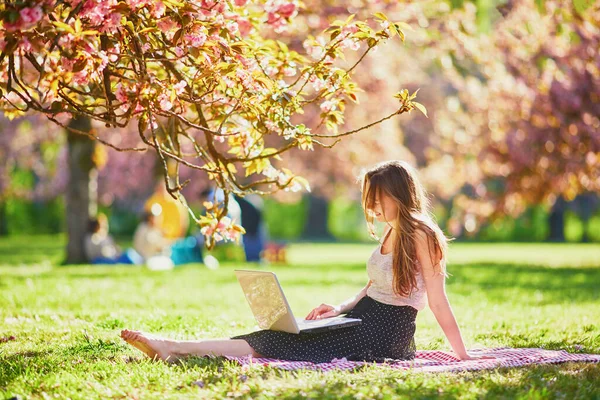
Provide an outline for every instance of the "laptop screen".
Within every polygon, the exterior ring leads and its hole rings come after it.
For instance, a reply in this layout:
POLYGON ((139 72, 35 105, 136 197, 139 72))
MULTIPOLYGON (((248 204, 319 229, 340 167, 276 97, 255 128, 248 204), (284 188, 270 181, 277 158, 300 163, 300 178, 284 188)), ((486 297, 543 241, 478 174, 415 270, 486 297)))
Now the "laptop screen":
POLYGON ((283 297, 278 283, 274 274, 268 272, 258 271, 235 271, 237 277, 247 300, 260 328, 263 329, 268 329, 284 315, 288 312, 285 301, 283 297))

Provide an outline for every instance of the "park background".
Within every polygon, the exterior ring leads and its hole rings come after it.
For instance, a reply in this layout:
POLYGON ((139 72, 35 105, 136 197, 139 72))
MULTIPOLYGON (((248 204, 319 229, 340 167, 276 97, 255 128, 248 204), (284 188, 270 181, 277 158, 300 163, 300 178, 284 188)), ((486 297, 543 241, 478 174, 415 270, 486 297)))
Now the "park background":
MULTIPOLYGON (((380 11, 411 26, 404 43, 391 41, 366 58, 354 75, 363 90, 358 104, 347 107, 345 126, 358 126, 396 106, 390 96, 403 88, 419 91, 417 100, 427 107, 428 118, 416 110, 349 137, 331 149, 293 152, 285 160, 286 166, 310 181, 311 192, 282 192, 265 198, 264 214, 270 238, 288 243, 288 264, 266 267, 276 271, 295 311, 302 313, 323 302, 337 303, 359 291, 366 279, 365 262, 376 243, 367 233, 356 179, 361 169, 387 159, 402 159, 414 165, 431 197, 435 217, 448 236, 457 238, 450 246, 448 292, 468 347, 538 347, 600 353, 600 244, 600 70, 599 4, 585 1, 434 1, 412 3, 305 1, 293 28, 279 37, 301 50, 299 38, 324 27, 326 22, 355 12, 360 19, 380 11)), ((70 186, 89 188, 90 202, 83 207, 108 214, 111 232, 123 246, 128 246, 146 200, 150 197, 161 172, 155 155, 117 152, 31 115, 0 122, 0 394, 10 396, 93 398, 270 397, 415 397, 598 398, 599 366, 575 364, 428 376, 370 368, 354 373, 333 373, 323 377, 309 371, 291 373, 275 370, 247 371, 222 360, 193 359, 181 368, 149 363, 117 339, 120 328, 136 328, 176 338, 223 337, 256 329, 232 272, 236 268, 259 268, 245 263, 239 248, 228 244, 229 251, 214 250, 222 262, 217 271, 193 263, 168 272, 149 271, 141 267, 103 267, 71 262, 65 265, 69 218, 65 196, 70 186), (84 166, 70 162, 76 150, 90 155, 84 166)), ((431 312, 425 310, 418 318, 417 344, 420 349, 449 349, 431 312)), ((183 169, 182 176, 192 181, 183 191, 193 209, 201 211, 198 195, 211 183, 205 175, 183 169)), ((97 128, 109 142, 130 146, 138 144, 130 131, 97 128)), ((306 113, 307 122, 319 114, 306 113)))

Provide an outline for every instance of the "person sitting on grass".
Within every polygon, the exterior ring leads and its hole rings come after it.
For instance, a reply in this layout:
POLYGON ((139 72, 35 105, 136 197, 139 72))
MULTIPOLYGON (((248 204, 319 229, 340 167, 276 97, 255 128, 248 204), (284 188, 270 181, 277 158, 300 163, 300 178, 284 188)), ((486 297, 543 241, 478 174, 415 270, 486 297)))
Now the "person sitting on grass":
POLYGON ((467 352, 456 320, 445 292, 447 239, 431 216, 427 196, 414 171, 406 162, 391 161, 382 163, 367 171, 361 176, 362 204, 370 234, 380 242, 367 261, 368 282, 357 294, 339 305, 320 304, 305 317, 309 320, 333 317, 345 313, 346 317, 362 319, 361 325, 312 334, 298 334, 269 330, 263 330, 221 339, 181 341, 158 338, 139 331, 121 330, 121 338, 154 359, 173 361, 185 356, 251 356, 321 363, 343 358, 354 361, 380 362, 390 359, 410 360, 414 358, 416 349, 414 338, 417 313, 429 305, 457 357, 462 360, 493 357, 474 357, 467 352), (375 233, 374 218, 385 225, 383 239, 379 239, 375 233))
POLYGON ((124 253, 109 234, 109 229, 108 220, 105 214, 99 213, 96 218, 91 218, 88 222, 88 232, 84 239, 84 251, 88 260, 92 264, 139 264, 143 261, 141 256, 133 249, 127 249, 124 253))
POLYGON ((156 203, 150 211, 144 211, 141 222, 137 227, 133 239, 133 244, 134 248, 142 257, 147 266, 151 269, 157 269, 161 270, 168 269, 172 269, 174 265, 172 259, 170 258, 172 241, 166 238, 157 223, 157 217, 161 212, 161 207, 156 203))

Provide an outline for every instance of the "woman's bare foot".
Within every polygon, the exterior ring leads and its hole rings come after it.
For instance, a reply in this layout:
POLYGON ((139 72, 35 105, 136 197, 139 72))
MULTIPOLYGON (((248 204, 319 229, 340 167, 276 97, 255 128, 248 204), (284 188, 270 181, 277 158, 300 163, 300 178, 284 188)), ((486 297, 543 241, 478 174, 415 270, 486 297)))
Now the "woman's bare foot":
POLYGON ((159 359, 171 363, 177 361, 178 358, 175 354, 174 350, 175 342, 166 339, 156 338, 142 332, 136 331, 131 331, 126 329, 121 331, 121 338, 147 355, 152 359, 155 360, 159 359))

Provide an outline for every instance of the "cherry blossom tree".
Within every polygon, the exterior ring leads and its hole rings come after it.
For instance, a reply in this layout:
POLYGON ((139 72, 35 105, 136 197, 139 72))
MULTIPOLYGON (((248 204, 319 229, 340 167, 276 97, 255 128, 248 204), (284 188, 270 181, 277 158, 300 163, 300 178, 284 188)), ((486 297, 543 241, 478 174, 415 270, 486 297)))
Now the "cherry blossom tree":
MULTIPOLYGON (((309 188, 308 182, 285 167, 281 155, 291 149, 312 150, 314 146, 331 147, 345 137, 417 108, 425 110, 406 89, 398 92, 396 109, 358 128, 340 131, 346 103, 355 101, 358 87, 352 78, 354 69, 372 49, 391 37, 404 37, 401 26, 379 13, 370 21, 355 21, 352 17, 334 22, 320 35, 306 37, 302 51, 291 50, 277 35, 292 26, 299 7, 298 1, 276 0, 250 2, 239 0, 232 2, 209 0, 181 2, 173 0, 79 1, 31 0, 0 5, 3 28, 0 35, 0 70, 3 106, 9 119, 33 111, 64 127, 120 151, 136 152, 151 149, 157 154, 165 172, 165 183, 171 195, 185 203, 180 192, 188 182, 179 180, 179 168, 200 170, 228 193, 245 194, 309 188), (124 128, 136 123, 138 136, 144 146, 126 147, 110 142, 98 129, 77 129, 73 121, 93 120, 112 128, 124 128), (311 126, 296 122, 302 113, 315 107, 321 109, 320 118, 311 126), (336 65, 347 51, 360 51, 356 63, 345 69, 336 65), (167 169, 168 160, 176 161, 174 172, 167 169)), ((226 218, 227 199, 223 205, 207 204, 208 214, 195 219, 207 236, 208 247, 213 247, 216 237, 235 241, 244 229, 226 218)))
MULTIPOLYGON (((540 204, 551 207, 561 196, 570 201, 580 194, 600 191, 598 154, 600 150, 600 125, 596 117, 599 113, 600 77, 598 70, 600 39, 600 7, 596 4, 581 8, 569 1, 546 1, 539 6, 527 1, 510 1, 501 7, 494 20, 489 34, 479 32, 477 24, 477 9, 469 4, 452 12, 456 17, 429 20, 428 32, 440 32, 429 43, 438 56, 445 82, 450 83, 453 94, 434 104, 427 102, 440 139, 437 151, 429 150, 438 159, 429 163, 430 177, 439 177, 440 187, 449 183, 438 171, 458 171, 465 179, 461 180, 471 188, 470 193, 460 193, 454 199, 457 211, 455 223, 457 229, 467 224, 472 232, 484 221, 503 215, 518 216, 529 205, 540 204)), ((459 190, 461 179, 451 180, 459 190)))

